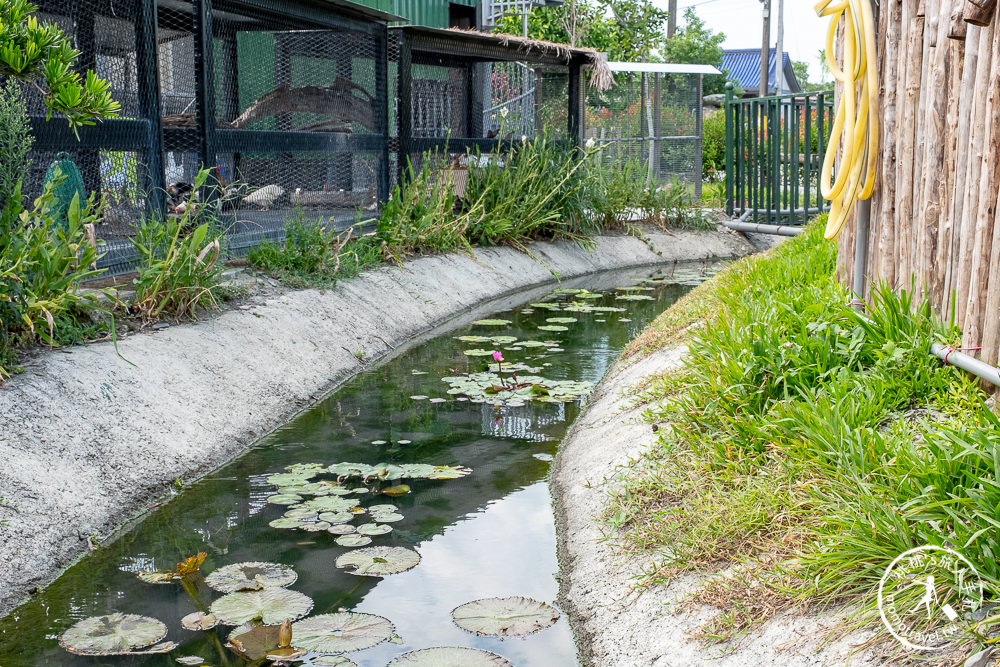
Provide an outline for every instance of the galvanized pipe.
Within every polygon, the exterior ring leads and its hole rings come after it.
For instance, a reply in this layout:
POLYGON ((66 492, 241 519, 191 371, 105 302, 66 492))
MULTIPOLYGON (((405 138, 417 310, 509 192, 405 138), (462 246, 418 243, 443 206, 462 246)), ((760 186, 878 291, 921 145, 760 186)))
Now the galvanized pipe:
POLYGON ((964 353, 933 342, 930 349, 930 353, 947 364, 953 365, 995 385, 1000 386, 1000 369, 964 353))
POLYGON ((796 236, 802 233, 804 227, 796 226, 774 225, 745 222, 738 220, 721 222, 722 225, 735 231, 756 233, 776 235, 790 237, 796 236))

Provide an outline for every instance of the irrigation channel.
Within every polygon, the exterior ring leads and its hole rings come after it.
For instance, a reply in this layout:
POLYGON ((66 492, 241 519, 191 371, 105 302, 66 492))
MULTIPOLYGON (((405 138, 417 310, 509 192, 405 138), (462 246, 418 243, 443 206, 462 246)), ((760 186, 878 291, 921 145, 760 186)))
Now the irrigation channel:
MULTIPOLYGON (((222 624, 206 632, 182 629, 182 618, 199 611, 217 611, 224 594, 210 587, 213 572, 228 565, 257 561, 287 565, 296 576, 284 589, 297 592, 289 604, 312 603, 309 617, 345 611, 379 615, 393 624, 373 629, 375 646, 344 654, 353 662, 338 663, 329 657, 308 664, 382 666, 404 653, 422 648, 454 646, 490 650, 517 666, 579 664, 566 614, 544 629, 521 638, 481 637, 458 626, 450 613, 460 605, 484 598, 522 596, 554 606, 558 591, 555 527, 546 476, 559 442, 581 410, 591 386, 598 382, 626 343, 708 273, 702 266, 647 273, 594 277, 589 291, 559 289, 531 303, 436 337, 356 376, 320 403, 256 444, 239 458, 189 486, 65 572, 58 580, 0 622, 0 665, 177 665, 177 657, 201 656, 187 664, 219 666, 254 664, 224 647, 233 628, 222 624), (60 648, 59 636, 80 620, 116 612, 144 615, 162 622, 177 648, 168 654, 82 657, 60 648), (417 566, 387 576, 358 576, 336 566, 337 557, 371 547, 401 547, 420 554, 417 566), (198 572, 156 585, 138 579, 137 572, 167 569, 200 552, 208 554, 198 572), (502 351, 505 383, 524 385, 519 391, 493 395, 500 379, 478 374, 497 371, 492 352, 502 351), (453 465, 440 475, 407 464, 453 465), (350 471, 345 461, 376 468, 350 471), (337 543, 367 542, 358 548, 337 543)), ((244 574, 257 585, 273 575, 259 568, 244 574)), ((331 630, 332 638, 350 636, 348 631, 331 630)))

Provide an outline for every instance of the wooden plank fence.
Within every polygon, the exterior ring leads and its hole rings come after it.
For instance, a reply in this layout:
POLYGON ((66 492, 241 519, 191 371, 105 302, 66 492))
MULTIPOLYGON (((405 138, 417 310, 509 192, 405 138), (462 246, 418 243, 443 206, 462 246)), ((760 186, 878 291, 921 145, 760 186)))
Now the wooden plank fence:
MULTIPOLYGON (((878 30, 881 124, 879 174, 872 205, 866 276, 873 282, 885 281, 896 289, 910 289, 927 296, 940 315, 954 319, 963 331, 963 344, 988 363, 1000 361, 1000 226, 995 223, 1000 190, 1000 31, 996 30, 995 0, 880 0, 878 30)), ((855 224, 847 225, 839 241, 839 277, 849 285, 854 272, 855 224)))

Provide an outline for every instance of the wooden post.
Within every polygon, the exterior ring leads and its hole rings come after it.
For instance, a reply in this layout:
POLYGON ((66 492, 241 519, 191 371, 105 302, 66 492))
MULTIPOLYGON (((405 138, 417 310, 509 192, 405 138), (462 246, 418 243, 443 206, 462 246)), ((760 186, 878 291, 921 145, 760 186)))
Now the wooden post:
POLYGON ((896 196, 897 228, 897 244, 895 255, 898 259, 897 280, 901 287, 909 289, 914 269, 911 250, 914 210, 914 196, 913 189, 917 116, 922 65, 922 50, 924 18, 916 15, 917 0, 905 0, 903 15, 912 17, 907 24, 905 48, 901 52, 900 74, 905 70, 905 82, 904 95, 899 99, 898 124, 899 129, 896 196))
POLYGON ((974 25, 985 27, 990 25, 996 8, 997 0, 966 0, 963 15, 965 22, 974 25))

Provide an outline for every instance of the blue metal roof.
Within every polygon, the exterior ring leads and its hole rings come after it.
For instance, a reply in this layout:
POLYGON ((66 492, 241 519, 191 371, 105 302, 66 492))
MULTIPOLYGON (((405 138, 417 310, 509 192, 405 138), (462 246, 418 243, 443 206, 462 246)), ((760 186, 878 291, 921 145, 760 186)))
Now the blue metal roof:
MULTIPOLYGON (((761 49, 740 49, 724 50, 722 68, 728 71, 730 78, 736 80, 745 91, 755 91, 759 90, 761 49)), ((789 53, 783 52, 783 68, 786 78, 790 84, 790 88, 787 92, 800 92, 801 88, 795 77, 789 53)), ((776 50, 771 47, 769 57, 769 89, 776 89, 775 69, 776 59, 776 50)))

